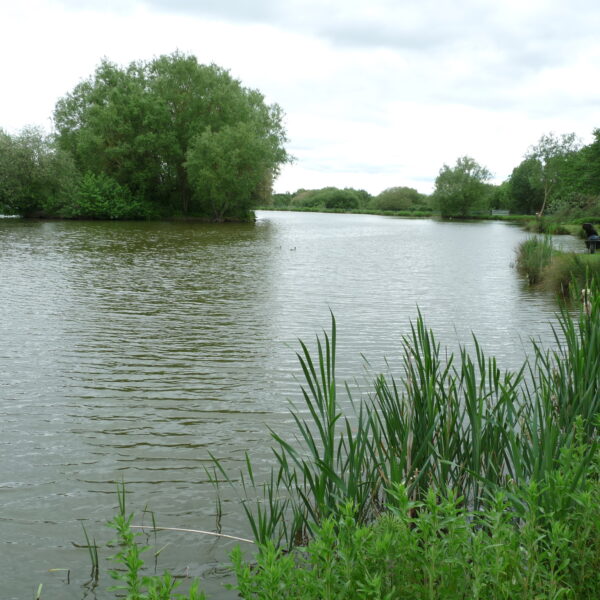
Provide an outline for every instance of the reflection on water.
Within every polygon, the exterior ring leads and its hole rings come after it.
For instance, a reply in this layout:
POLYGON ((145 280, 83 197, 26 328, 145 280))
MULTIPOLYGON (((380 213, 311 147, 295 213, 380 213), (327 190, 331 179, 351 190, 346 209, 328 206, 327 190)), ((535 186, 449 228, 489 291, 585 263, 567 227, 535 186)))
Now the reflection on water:
MULTIPOLYGON (((102 543, 111 537, 103 525, 116 507, 114 480, 126 480, 132 509, 141 512, 146 505, 156 513, 159 525, 214 529, 214 493, 208 481, 209 452, 225 460, 232 472, 238 471, 246 451, 268 464, 268 426, 281 431, 291 430, 287 399, 298 399, 297 338, 312 341, 316 333, 329 327, 330 309, 338 321, 340 379, 353 380, 363 369, 362 352, 375 370, 399 364, 401 338, 420 309, 444 346, 469 345, 473 330, 486 351, 497 355, 501 368, 520 366, 531 336, 549 341, 554 299, 528 289, 511 267, 516 246, 527 234, 506 223, 447 223, 366 216, 262 212, 256 224, 221 226, 175 223, 26 222, 0 219, 0 397, 2 466, 0 473, 0 573, 0 597, 21 598, 41 582, 48 598, 109 598, 107 578, 93 591, 82 585, 88 578, 87 552, 71 545, 83 542, 79 518, 102 543), (71 568, 70 586, 62 573, 47 573, 56 568, 71 568)), ((160 567, 207 577, 205 588, 223 598, 236 596, 221 589, 223 568, 231 543, 164 533, 160 567)), ((223 523, 230 533, 248 534, 237 504, 225 494, 223 523)), ((102 568, 105 573, 109 551, 103 552, 102 568)))

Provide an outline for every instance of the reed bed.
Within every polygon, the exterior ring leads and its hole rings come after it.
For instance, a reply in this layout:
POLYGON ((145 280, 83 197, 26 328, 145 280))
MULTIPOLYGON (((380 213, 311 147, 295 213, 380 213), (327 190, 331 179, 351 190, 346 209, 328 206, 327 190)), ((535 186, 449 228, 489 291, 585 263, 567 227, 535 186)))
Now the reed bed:
POLYGON ((550 263, 554 254, 554 250, 551 237, 548 235, 543 236, 534 236, 529 238, 519 245, 517 252, 516 265, 518 272, 527 277, 530 284, 538 284, 542 279, 543 271, 550 263))
MULTIPOLYGON (((560 483, 575 492, 587 475, 597 448, 600 402, 600 304, 597 286, 593 286, 591 314, 575 317, 562 308, 554 332, 555 348, 550 351, 533 342, 532 355, 518 371, 501 371, 494 357, 486 357, 475 337, 473 356, 463 347, 457 355, 446 355, 420 313, 403 341, 403 375, 400 379, 378 374, 368 399, 355 402, 348 386, 339 386, 335 376, 337 326, 332 314, 330 331, 317 340, 315 358, 303 342, 298 356, 305 380, 302 390, 305 411, 292 410, 297 430, 293 440, 272 431, 274 465, 266 481, 257 480, 250 457, 242 474, 242 503, 256 542, 289 549, 309 541, 328 519, 341 519, 343 507, 352 505, 357 524, 370 524, 397 504, 396 486, 402 485, 410 502, 425 503, 432 491, 441 497, 454 497, 467 511, 483 511, 492 506, 499 491, 506 492, 514 518, 527 514, 528 506, 519 490, 538 484, 540 501, 549 515, 570 510, 570 494, 555 494, 547 478, 558 466, 562 454, 580 440, 576 463, 560 483), (347 415, 341 407, 353 406, 347 415)), ((223 477, 239 489, 216 458, 213 479, 223 477)))

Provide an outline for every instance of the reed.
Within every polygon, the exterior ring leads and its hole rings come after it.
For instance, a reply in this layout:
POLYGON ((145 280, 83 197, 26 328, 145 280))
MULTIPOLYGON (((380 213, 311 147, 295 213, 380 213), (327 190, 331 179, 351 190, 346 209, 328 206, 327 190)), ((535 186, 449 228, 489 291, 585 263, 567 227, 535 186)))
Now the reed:
MULTIPOLYGON (((397 501, 389 490, 399 483, 405 486, 411 502, 425 502, 431 491, 446 496, 453 494, 470 510, 484 510, 500 490, 512 489, 512 510, 521 515, 528 509, 517 490, 536 484, 549 510, 568 510, 567 506, 555 506, 547 479, 560 463, 561 453, 573 447, 579 426, 581 450, 572 469, 565 471, 563 484, 575 491, 586 476, 597 445, 598 417, 600 410, 600 343, 599 294, 594 288, 592 314, 573 318, 565 308, 559 313, 555 335, 556 349, 549 351, 533 343, 533 358, 516 371, 501 371, 495 358, 486 357, 475 337, 473 357, 463 347, 456 356, 443 352, 432 331, 427 329, 420 313, 403 342, 403 375, 399 380, 379 374, 375 379, 373 392, 366 401, 354 402, 348 386, 343 387, 348 403, 340 404, 335 376, 336 322, 332 314, 330 333, 317 340, 315 359, 303 342, 298 356, 305 380, 302 390, 305 411, 291 410, 297 431, 294 442, 272 431, 274 465, 267 481, 258 481, 249 457, 242 475, 243 506, 257 543, 264 544, 270 540, 287 548, 307 541, 326 519, 340 517, 340 508, 351 503, 358 523, 369 523, 397 501), (347 415, 342 409, 343 405, 354 407, 347 415)), ((217 459, 213 457, 216 469, 235 486, 217 459)))
MULTIPOLYGON (((239 547, 231 555, 237 578, 236 588, 242 598, 268 598, 283 597, 296 600, 314 600, 326 598, 423 598, 434 600, 499 599, 563 598, 596 599, 600 583, 600 484, 596 471, 575 493, 559 484, 575 457, 563 453, 561 465, 549 475, 547 485, 531 484, 518 492, 527 509, 520 519, 515 519, 512 502, 504 492, 496 494, 484 511, 469 511, 458 496, 438 494, 431 488, 423 501, 412 501, 405 486, 398 484, 389 489, 394 502, 380 518, 366 526, 357 523, 352 504, 342 505, 337 518, 329 517, 315 531, 315 536, 304 548, 288 553, 270 544, 260 547, 253 566, 244 561, 239 547), (552 480, 555 493, 573 509, 561 515, 549 515, 540 499, 552 480)), ((594 463, 597 470, 600 456, 596 455, 594 463)), ((583 448, 575 447, 573 451, 578 455, 583 448)))
POLYGON ((540 282, 542 278, 542 272, 550 263, 554 251, 551 237, 548 235, 530 237, 519 245, 517 252, 516 265, 519 272, 527 277, 530 284, 535 284, 540 282))
POLYGON ((98 581, 99 575, 99 568, 98 547, 96 543, 95 538, 91 542, 86 529, 82 521, 81 524, 86 542, 85 546, 88 550, 91 564, 91 573, 90 575, 93 581, 98 581))

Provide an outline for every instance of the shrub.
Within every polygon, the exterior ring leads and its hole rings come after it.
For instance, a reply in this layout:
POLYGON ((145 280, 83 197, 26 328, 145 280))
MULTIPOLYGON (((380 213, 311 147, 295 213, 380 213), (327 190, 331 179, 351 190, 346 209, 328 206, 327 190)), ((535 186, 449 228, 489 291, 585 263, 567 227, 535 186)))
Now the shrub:
POLYGON ((150 207, 135 199, 127 187, 123 186, 107 175, 101 174, 86 173, 80 180, 75 197, 65 210, 65 216, 72 218, 107 219, 141 219, 148 218, 151 213, 150 207))
POLYGON ((518 599, 571 597, 581 599, 596 599, 600 578, 600 487, 597 476, 589 477, 580 490, 574 492, 559 482, 572 480, 571 472, 577 469, 580 449, 574 454, 564 453, 562 466, 548 474, 541 486, 533 485, 511 490, 526 506, 523 518, 517 520, 507 497, 502 491, 495 494, 487 510, 483 512, 469 511, 454 494, 443 495, 430 490, 423 501, 411 501, 405 485, 397 484, 390 490, 393 501, 386 513, 370 525, 359 525, 352 504, 343 505, 337 516, 326 518, 306 547, 286 554, 268 542, 260 548, 256 566, 246 564, 238 547, 231 555, 238 582, 236 588, 245 600, 271 599, 309 600, 357 598, 390 599, 518 599), (542 489, 551 489, 573 508, 567 514, 548 513, 540 501, 542 489))
POLYGON ((407 187, 394 187, 386 189, 382 192, 371 201, 371 205, 375 210, 386 211, 397 211, 420 210, 428 208, 427 196, 421 194, 415 189, 407 187))

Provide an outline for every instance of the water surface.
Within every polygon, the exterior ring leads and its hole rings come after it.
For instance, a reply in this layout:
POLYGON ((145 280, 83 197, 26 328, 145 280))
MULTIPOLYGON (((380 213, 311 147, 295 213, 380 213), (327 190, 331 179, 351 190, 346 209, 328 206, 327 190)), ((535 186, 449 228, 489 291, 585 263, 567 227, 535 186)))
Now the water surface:
MULTIPOLYGON (((298 400, 297 338, 312 342, 316 333, 328 328, 331 310, 337 318, 339 343, 339 379, 363 379, 365 354, 375 371, 400 365, 401 342, 419 308, 443 345, 470 344, 471 331, 504 368, 519 367, 533 337, 548 341, 556 304, 550 296, 529 289, 511 266, 518 243, 528 236, 517 227, 501 222, 467 223, 398 219, 373 216, 261 212, 255 225, 212 225, 169 223, 29 222, 0 218, 0 598, 27 598, 43 582, 45 599, 108 598, 107 549, 102 549, 100 585, 90 584, 88 552, 72 545, 84 543, 80 522, 103 545, 112 535, 104 525, 116 507, 115 480, 127 481, 130 509, 140 513, 146 505, 155 512, 159 525, 207 529, 215 528, 215 497, 205 469, 211 465, 209 452, 223 459, 233 474, 240 468, 246 450, 266 469, 269 463, 268 428, 291 432, 287 400, 298 400), (49 569, 70 569, 69 585, 64 571, 48 573, 49 569)), ((211 597, 232 598, 236 595, 222 590, 223 566, 232 544, 210 538, 161 533, 157 542, 162 547, 159 568, 203 577, 211 597)), ((223 532, 250 535, 231 493, 225 492, 223 532)), ((579 249, 581 242, 564 237, 561 242, 579 249)))

